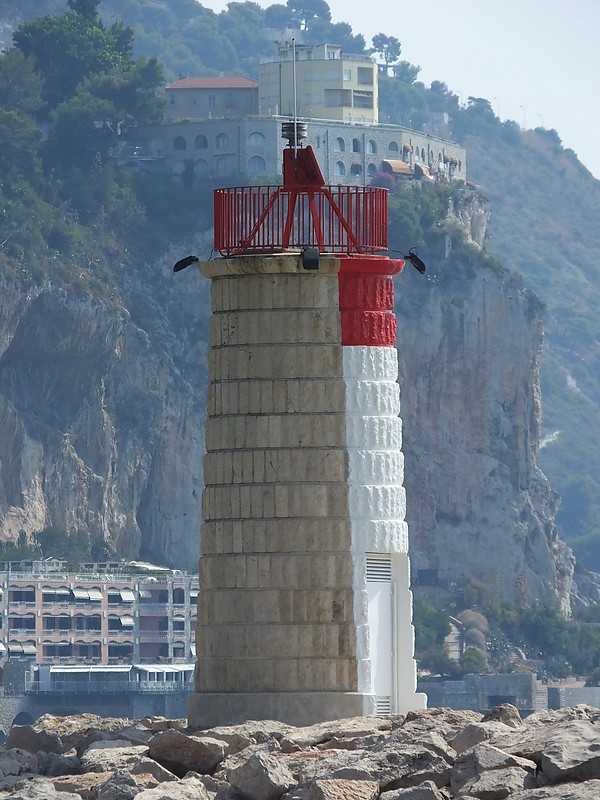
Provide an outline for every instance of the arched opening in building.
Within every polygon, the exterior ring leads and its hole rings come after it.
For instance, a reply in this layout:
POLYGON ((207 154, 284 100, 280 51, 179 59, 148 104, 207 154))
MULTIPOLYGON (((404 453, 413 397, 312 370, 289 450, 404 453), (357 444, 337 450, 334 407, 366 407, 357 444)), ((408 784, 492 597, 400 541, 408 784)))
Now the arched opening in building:
POLYGON ((248 134, 248 146, 253 148, 264 147, 266 143, 266 137, 260 132, 256 131, 248 134))
POLYGON ((250 158, 248 162, 248 174, 266 174, 266 163, 265 159, 261 156, 255 155, 250 158))

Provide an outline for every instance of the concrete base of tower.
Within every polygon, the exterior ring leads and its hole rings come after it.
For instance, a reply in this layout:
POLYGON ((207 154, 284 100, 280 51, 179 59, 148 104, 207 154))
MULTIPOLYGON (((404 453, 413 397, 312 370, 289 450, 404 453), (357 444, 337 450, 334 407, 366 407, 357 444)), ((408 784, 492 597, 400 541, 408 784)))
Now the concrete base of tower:
MULTIPOLYGON (((284 692, 280 693, 217 693, 191 694, 188 700, 188 724, 191 729, 206 729, 218 726, 238 724, 250 720, 275 720, 296 726, 304 726, 331 720, 382 714, 382 709, 376 696, 354 693, 332 692, 284 692)), ((406 713, 411 710, 426 709, 427 696, 420 693, 414 693, 405 708, 398 709, 396 713, 406 713)))

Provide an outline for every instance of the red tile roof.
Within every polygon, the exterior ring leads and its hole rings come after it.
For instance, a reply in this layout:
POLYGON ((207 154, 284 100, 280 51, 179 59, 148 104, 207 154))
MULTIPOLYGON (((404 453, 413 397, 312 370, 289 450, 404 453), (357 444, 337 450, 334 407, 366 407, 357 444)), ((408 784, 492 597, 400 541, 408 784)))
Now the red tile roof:
POLYGON ((197 77, 189 77, 167 84, 167 89, 237 89, 258 88, 258 82, 243 76, 201 76, 197 77))

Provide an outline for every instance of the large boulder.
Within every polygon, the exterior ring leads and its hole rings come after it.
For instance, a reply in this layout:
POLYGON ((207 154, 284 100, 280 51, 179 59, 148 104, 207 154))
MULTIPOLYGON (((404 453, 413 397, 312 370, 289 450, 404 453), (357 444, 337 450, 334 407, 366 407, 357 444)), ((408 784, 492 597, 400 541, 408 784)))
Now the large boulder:
POLYGON ((465 784, 472 782, 485 773, 495 770, 503 770, 509 768, 518 767, 527 771, 534 777, 536 766, 535 762, 511 755, 487 743, 482 743, 456 757, 451 774, 450 787, 453 793, 457 794, 465 784))
POLYGON ((600 744, 598 727, 589 720, 576 720, 567 724, 546 742, 541 757, 539 780, 541 785, 559 783, 567 781, 586 781, 592 779, 600 779, 600 744))
POLYGON ((63 751, 63 746, 60 738, 56 733, 45 730, 38 731, 29 725, 13 725, 10 729, 5 744, 5 749, 16 748, 20 748, 33 753, 43 752, 61 754, 63 751))
POLYGON ((286 765, 273 756, 262 753, 253 755, 243 764, 228 771, 227 778, 232 787, 244 798, 248 800, 280 800, 287 790, 296 783, 293 775, 286 765))
POLYGON ((148 756, 148 747, 144 745, 133 745, 125 740, 94 741, 84 752, 81 757, 82 770, 86 772, 101 772, 128 768, 133 766, 144 756, 148 756))
POLYGON ((207 736, 188 735, 176 729, 169 729, 155 734, 149 742, 148 753, 151 758, 157 761, 176 775, 182 777, 189 771, 193 771, 203 774, 211 774, 224 758, 228 744, 224 741, 207 736))

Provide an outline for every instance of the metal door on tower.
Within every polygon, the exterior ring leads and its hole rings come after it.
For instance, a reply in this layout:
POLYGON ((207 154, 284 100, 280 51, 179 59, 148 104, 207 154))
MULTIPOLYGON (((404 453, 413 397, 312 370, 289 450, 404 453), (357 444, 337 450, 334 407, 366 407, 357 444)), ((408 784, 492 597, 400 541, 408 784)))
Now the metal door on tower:
POLYGON ((368 555, 366 562, 366 580, 368 603, 369 648, 371 665, 371 692, 376 698, 376 709, 378 714, 391 713, 392 709, 394 655, 393 650, 393 618, 394 588, 392 580, 392 562, 390 556, 382 556, 368 555))

